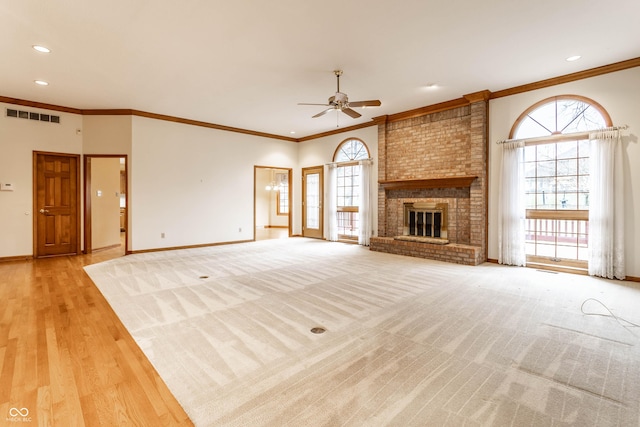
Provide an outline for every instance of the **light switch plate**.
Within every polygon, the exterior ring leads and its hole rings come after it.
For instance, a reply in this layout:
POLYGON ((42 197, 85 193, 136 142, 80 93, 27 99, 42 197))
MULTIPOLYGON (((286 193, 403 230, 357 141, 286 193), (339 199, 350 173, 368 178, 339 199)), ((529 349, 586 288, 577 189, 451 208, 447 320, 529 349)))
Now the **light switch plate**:
POLYGON ((1 183, 0 186, 0 191, 13 191, 14 189, 14 187, 12 183, 1 183))

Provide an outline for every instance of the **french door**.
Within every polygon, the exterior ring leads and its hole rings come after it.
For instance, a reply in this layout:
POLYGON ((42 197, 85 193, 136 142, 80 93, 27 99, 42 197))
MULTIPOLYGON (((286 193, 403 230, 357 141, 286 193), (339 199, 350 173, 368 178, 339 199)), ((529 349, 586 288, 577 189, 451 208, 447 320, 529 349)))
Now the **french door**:
POLYGON ((303 168, 302 172, 303 186, 303 237, 323 238, 323 213, 322 209, 323 203, 323 166, 317 167, 303 168))

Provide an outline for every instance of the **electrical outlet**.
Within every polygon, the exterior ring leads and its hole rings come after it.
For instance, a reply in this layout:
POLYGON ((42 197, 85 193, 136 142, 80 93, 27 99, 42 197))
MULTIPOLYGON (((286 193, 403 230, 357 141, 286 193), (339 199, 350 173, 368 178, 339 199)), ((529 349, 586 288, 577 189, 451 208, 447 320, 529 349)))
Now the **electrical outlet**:
POLYGON ((165 238, 165 234, 163 231, 161 234, 161 238, 165 238))
POLYGON ((240 226, 238 230, 240 232, 242 232, 242 228, 240 226))

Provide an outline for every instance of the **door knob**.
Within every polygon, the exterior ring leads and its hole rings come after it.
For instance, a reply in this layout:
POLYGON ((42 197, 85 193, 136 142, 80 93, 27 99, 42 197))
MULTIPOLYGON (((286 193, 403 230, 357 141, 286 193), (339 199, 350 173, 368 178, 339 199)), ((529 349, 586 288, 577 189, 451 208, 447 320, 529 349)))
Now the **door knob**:
POLYGON ((45 214, 43 213, 47 213, 50 211, 45 209, 40 209, 39 212, 45 214))

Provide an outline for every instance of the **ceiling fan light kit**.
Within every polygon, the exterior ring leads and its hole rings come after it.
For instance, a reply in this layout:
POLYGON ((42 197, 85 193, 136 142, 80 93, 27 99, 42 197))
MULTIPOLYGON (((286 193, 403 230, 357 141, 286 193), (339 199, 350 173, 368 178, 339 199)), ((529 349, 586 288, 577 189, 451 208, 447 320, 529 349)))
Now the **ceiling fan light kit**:
POLYGON ((361 117, 361 114, 351 108, 366 107, 376 107, 381 105, 381 101, 377 100, 359 101, 349 102, 347 94, 340 91, 340 84, 339 80, 344 71, 340 70, 334 70, 334 74, 336 75, 337 83, 337 89, 335 94, 328 98, 328 104, 300 103, 297 105, 311 105, 324 106, 329 107, 312 117, 313 118, 320 117, 333 110, 338 110, 346 114, 355 119, 361 117))

